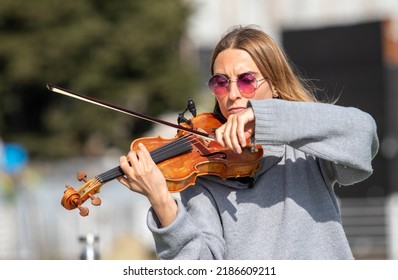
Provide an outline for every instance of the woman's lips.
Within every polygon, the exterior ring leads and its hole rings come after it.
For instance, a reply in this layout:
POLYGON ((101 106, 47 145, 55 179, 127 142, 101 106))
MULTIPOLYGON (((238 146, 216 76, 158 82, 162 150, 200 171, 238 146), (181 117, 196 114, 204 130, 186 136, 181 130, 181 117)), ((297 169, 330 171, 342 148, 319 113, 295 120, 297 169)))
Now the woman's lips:
POLYGON ((247 108, 243 107, 237 107, 235 108, 231 108, 228 110, 230 114, 235 114, 247 108))

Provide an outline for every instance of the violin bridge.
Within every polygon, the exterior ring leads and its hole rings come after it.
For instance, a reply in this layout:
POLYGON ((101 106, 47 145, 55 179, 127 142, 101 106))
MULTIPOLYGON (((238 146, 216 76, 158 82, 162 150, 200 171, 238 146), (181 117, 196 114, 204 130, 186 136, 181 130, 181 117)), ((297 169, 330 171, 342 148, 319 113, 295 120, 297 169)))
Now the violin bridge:
MULTIPOLYGON (((206 138, 198 136, 198 137, 206 147, 209 147, 211 142, 212 142, 212 141, 206 138)), ((197 129, 197 130, 204 133, 208 133, 206 131, 200 128, 197 129)))

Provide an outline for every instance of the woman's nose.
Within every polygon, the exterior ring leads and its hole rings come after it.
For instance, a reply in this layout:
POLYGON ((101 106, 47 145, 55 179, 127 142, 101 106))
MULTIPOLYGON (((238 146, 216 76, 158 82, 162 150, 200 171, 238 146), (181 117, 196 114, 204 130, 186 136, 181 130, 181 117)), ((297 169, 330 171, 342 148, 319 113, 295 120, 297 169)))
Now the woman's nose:
POLYGON ((230 81, 228 95, 229 99, 234 100, 241 96, 241 94, 236 82, 237 81, 230 81))

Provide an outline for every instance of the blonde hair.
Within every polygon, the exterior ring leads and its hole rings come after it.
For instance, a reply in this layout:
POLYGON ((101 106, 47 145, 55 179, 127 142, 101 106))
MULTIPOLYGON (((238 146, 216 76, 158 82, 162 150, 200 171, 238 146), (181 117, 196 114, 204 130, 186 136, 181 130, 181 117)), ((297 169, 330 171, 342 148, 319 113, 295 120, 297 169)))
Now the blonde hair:
POLYGON ((246 27, 240 26, 234 27, 225 35, 221 39, 213 51, 211 62, 211 73, 213 74, 214 62, 219 53, 226 49, 234 48, 243 50, 250 54, 250 55, 262 74, 275 88, 278 98, 291 101, 319 102, 314 94, 315 88, 311 88, 308 80, 305 80, 295 73, 284 52, 271 37, 257 27, 251 25, 246 27))

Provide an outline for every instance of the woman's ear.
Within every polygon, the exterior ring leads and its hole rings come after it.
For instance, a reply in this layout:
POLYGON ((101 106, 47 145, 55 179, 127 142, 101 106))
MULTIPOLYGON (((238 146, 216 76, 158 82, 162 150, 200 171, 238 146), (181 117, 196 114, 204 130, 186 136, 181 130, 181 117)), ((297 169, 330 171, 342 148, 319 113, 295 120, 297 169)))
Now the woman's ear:
POLYGON ((268 80, 269 86, 272 90, 272 97, 275 98, 279 98, 279 95, 278 91, 274 85, 273 85, 272 81, 269 80, 269 82, 268 80))
POLYGON ((273 98, 279 98, 279 94, 276 88, 273 86, 272 89, 272 94, 273 98))

